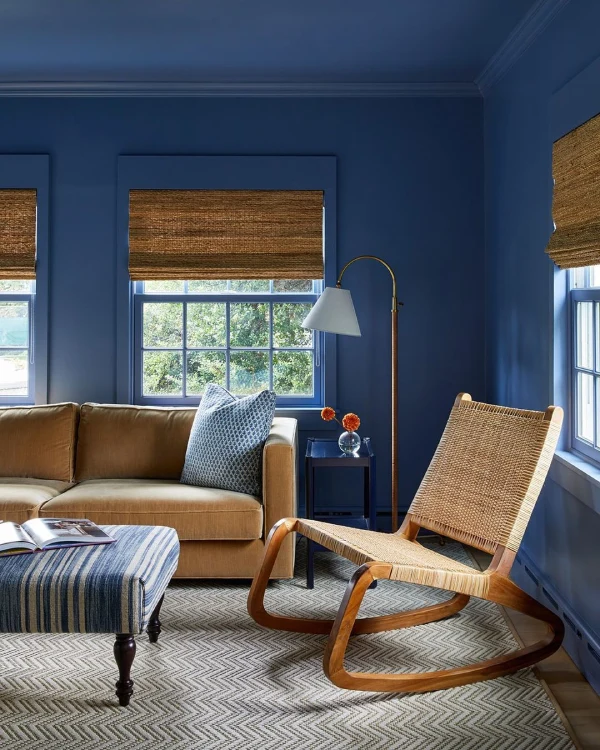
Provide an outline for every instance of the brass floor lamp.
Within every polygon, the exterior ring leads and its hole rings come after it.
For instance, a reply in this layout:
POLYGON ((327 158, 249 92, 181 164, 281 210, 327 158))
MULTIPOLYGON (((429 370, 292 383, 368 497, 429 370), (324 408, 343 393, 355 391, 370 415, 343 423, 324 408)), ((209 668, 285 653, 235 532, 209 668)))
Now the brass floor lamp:
POLYGON ((391 448, 392 494, 391 498, 392 532, 398 531, 398 501, 397 446, 398 398, 397 321, 398 306, 403 306, 397 299, 395 274, 389 264, 377 256, 369 255, 361 255, 352 259, 342 268, 335 287, 327 287, 319 298, 302 324, 304 328, 337 334, 355 336, 361 336, 361 333, 351 295, 349 291, 341 288, 342 277, 349 266, 357 261, 365 259, 375 260, 386 267, 392 277, 392 298, 391 313, 392 317, 391 336, 391 448))

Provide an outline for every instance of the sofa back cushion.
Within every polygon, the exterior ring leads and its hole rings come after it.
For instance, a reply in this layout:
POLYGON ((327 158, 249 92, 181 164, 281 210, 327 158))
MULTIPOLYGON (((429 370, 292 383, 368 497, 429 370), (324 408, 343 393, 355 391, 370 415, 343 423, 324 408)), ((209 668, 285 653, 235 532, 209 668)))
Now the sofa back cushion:
POLYGON ((62 403, 58 404, 24 407, 12 407, 0 408, 0 477, 27 477, 68 482, 73 480, 76 437, 79 407, 76 403, 62 403))
POLYGON ((76 478, 78 482, 93 479, 145 478, 152 479, 179 479, 183 468, 188 440, 196 408, 170 408, 86 403, 82 405, 77 445, 76 478))

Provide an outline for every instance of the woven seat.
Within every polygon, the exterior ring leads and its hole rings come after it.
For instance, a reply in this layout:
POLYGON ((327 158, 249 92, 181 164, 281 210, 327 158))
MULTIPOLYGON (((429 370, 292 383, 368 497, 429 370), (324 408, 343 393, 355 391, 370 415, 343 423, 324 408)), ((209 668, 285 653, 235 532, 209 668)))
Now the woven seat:
POLYGON ((550 407, 544 412, 514 409, 472 401, 468 394, 458 395, 436 452, 398 533, 391 535, 298 518, 284 519, 273 527, 266 546, 263 563, 252 584, 248 602, 249 614, 261 625, 277 629, 330 634, 324 658, 324 672, 338 686, 352 689, 382 691, 425 691, 465 684, 506 674, 538 662, 558 649, 565 631, 561 619, 517 587, 508 577, 517 551, 550 466, 564 416, 559 407, 550 407), (508 655, 455 669, 415 674, 349 673, 344 668, 344 656, 350 635, 396 629, 440 620, 461 611, 473 595, 517 610, 548 623, 550 634, 539 642, 508 655), (287 534, 297 532, 359 565, 349 584, 335 621, 285 617, 268 613, 264 606, 264 594, 277 554, 287 534), (374 581, 382 578, 429 586, 456 592, 450 600, 417 610, 379 617, 356 619, 365 592, 374 581), (488 570, 480 572, 419 544, 415 539, 421 527, 494 554, 488 570))
POLYGON ((300 519, 296 530, 306 537, 348 559, 357 565, 384 560, 392 565, 390 579, 424 585, 476 596, 480 596, 486 592, 489 577, 475 569, 398 535, 391 535, 316 521, 300 519))

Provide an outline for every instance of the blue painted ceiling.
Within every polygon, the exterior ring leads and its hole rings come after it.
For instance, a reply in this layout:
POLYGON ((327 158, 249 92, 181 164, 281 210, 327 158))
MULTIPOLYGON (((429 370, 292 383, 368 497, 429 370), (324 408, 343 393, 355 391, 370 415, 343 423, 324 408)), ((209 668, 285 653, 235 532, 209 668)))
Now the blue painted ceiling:
POLYGON ((163 80, 221 82, 233 81, 348 82, 472 82, 519 21, 534 4, 534 0, 64 0, 62 0, 0 0, 0 81, 76 81, 111 80, 158 81, 163 80))

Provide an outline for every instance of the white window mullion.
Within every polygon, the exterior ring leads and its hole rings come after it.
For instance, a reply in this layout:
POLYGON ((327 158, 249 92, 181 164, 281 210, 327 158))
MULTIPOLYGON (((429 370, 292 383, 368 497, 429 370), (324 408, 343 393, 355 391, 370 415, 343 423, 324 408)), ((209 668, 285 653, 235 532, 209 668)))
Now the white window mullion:
POLYGON ((227 302, 226 305, 226 387, 228 391, 230 388, 230 320, 231 317, 230 312, 230 302, 227 302))
MULTIPOLYGON (((182 396, 187 397, 187 306, 188 308, 187 302, 183 302, 182 305, 182 396)), ((187 290, 187 282, 185 282, 186 286, 185 292, 187 290)))
MULTIPOLYGON (((34 331, 34 324, 35 316, 34 312, 35 296, 31 294, 28 307, 28 314, 29 318, 28 323, 28 336, 29 358, 29 364, 34 366, 35 356, 35 348, 34 344, 35 340, 34 331)), ((30 389, 30 395, 31 393, 31 387, 30 389)))
MULTIPOLYGON (((594 374, 593 379, 592 392, 593 396, 592 407, 593 441, 594 447, 598 444, 598 421, 596 416, 598 405, 598 380, 594 374)), ((596 310, 598 303, 596 302, 592 302, 592 339, 591 344, 593 369, 595 374, 597 368, 596 355, 596 310)))
MULTIPOLYGON (((269 390, 273 390, 273 350, 274 344, 273 335, 274 311, 272 301, 269 304, 269 390)), ((272 288, 272 280, 271 282, 271 290, 272 288)))

